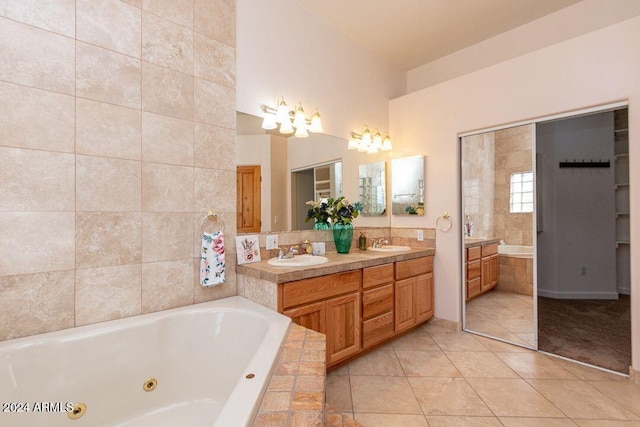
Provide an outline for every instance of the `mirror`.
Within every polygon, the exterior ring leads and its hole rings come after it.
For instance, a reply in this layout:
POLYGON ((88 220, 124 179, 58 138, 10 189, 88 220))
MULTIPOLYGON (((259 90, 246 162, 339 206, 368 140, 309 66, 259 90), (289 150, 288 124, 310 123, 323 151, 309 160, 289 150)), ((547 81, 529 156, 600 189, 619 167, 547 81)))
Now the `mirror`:
POLYGON ((392 159, 392 215, 424 215, 424 157, 420 155, 410 157, 392 159))
POLYGON ((386 162, 382 161, 359 166, 359 199, 362 204, 362 210, 359 215, 370 216, 377 216, 386 214, 386 162))
MULTIPOLYGON (((315 196, 302 195, 300 200, 293 194, 295 173, 342 161, 342 189, 341 194, 356 202, 359 196, 359 165, 380 161, 388 158, 388 153, 369 154, 347 149, 348 143, 346 139, 325 134, 310 133, 308 138, 298 138, 280 134, 277 130, 267 131, 261 128, 262 118, 237 111, 236 162, 238 166, 260 166, 262 180, 260 184, 260 206, 261 232, 293 231, 312 226, 312 222, 306 223, 295 219, 292 214, 294 206, 304 204, 315 196)), ((358 226, 384 227, 389 225, 390 219, 388 215, 383 214, 375 216, 364 216, 358 218, 358 226)))
POLYGON ((536 348, 537 332, 535 328, 534 277, 534 221, 535 203, 533 141, 535 133, 533 124, 467 136, 461 138, 461 186, 463 227, 463 287, 464 329, 530 348, 536 348))
POLYGON ((313 229, 314 225, 313 221, 306 221, 309 206, 305 203, 310 200, 317 201, 324 198, 336 198, 342 196, 342 161, 337 161, 299 170, 292 171, 291 182, 293 230, 313 229))

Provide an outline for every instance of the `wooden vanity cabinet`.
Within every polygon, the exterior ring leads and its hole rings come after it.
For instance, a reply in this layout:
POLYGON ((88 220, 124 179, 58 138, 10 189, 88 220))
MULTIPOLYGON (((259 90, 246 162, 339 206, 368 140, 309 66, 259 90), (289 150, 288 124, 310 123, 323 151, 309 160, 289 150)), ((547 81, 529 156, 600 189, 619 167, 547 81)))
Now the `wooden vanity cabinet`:
POLYGON ((490 244, 488 245, 478 246, 466 249, 466 301, 490 290, 498 284, 499 271, 498 244, 490 244))
POLYGON ((279 284, 279 306, 283 314, 291 318, 292 322, 327 335, 327 366, 332 366, 392 337, 398 333, 429 319, 433 316, 433 257, 429 256, 350 271, 279 284))

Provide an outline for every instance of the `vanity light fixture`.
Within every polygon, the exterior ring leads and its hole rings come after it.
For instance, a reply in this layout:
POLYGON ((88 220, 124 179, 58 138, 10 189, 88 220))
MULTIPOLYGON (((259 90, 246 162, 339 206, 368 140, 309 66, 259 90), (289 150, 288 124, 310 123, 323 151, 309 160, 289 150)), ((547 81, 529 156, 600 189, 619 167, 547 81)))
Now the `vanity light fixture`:
POLYGON ((262 128, 266 130, 272 130, 277 128, 280 123, 279 132, 286 135, 293 134, 295 129, 295 137, 302 138, 308 137, 309 132, 318 133, 323 131, 323 129, 320 115, 316 108, 310 120, 306 118, 302 104, 298 103, 293 110, 290 110, 282 96, 279 96, 276 108, 265 105, 262 106, 264 113, 262 128))
POLYGON ((374 154, 380 151, 390 151, 393 149, 391 140, 388 134, 383 138, 380 132, 376 129, 374 129, 373 136, 367 125, 363 125, 360 133, 351 132, 351 137, 348 144, 348 149, 352 150, 353 149, 359 152, 365 152, 369 154, 374 154))

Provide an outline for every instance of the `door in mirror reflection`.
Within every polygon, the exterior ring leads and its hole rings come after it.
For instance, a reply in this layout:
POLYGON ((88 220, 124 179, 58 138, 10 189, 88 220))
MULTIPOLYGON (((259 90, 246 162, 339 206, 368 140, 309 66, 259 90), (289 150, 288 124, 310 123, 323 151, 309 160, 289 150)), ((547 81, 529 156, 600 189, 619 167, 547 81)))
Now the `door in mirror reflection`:
POLYGON ((461 168, 463 235, 463 285, 464 329, 530 348, 537 348, 534 258, 535 217, 534 150, 535 127, 531 124, 461 137, 461 168))

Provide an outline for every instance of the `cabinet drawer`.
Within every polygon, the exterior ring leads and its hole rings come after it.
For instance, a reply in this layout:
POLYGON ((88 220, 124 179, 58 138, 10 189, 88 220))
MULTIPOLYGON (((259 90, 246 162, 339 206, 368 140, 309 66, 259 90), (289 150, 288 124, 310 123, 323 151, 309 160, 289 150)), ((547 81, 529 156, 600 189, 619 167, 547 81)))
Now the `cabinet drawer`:
POLYGON ((470 280, 467 280, 467 292, 466 299, 469 299, 474 297, 480 294, 481 290, 481 280, 479 276, 478 278, 470 280))
POLYGON ((389 283, 389 285, 363 292, 363 318, 366 319, 380 315, 389 311, 393 310, 393 285, 389 283))
POLYGON ((394 335, 393 313, 389 312, 365 321, 363 323, 363 348, 367 348, 384 340, 394 335))
POLYGON ((482 246, 482 257, 485 257, 499 253, 498 252, 498 244, 493 244, 489 245, 486 245, 482 246))
POLYGON ((478 259, 478 260, 467 262, 467 269, 466 276, 467 280, 478 278, 481 276, 481 260, 478 259))
POLYGON ((396 262, 396 280, 399 280, 433 271, 433 256, 423 257, 404 261, 400 261, 396 262))
POLYGON ((363 288, 366 289, 378 285, 387 284, 392 282, 394 278, 394 267, 392 263, 378 266, 370 267, 363 269, 363 288))
POLYGON ((481 253, 482 249, 481 246, 477 246, 479 247, 468 248, 467 251, 467 261, 477 260, 481 258, 481 253))
POLYGON ((361 274, 361 270, 356 270, 347 272, 318 277, 292 282, 285 283, 283 286, 283 307, 284 309, 302 304, 319 301, 331 297, 360 290, 361 274))

